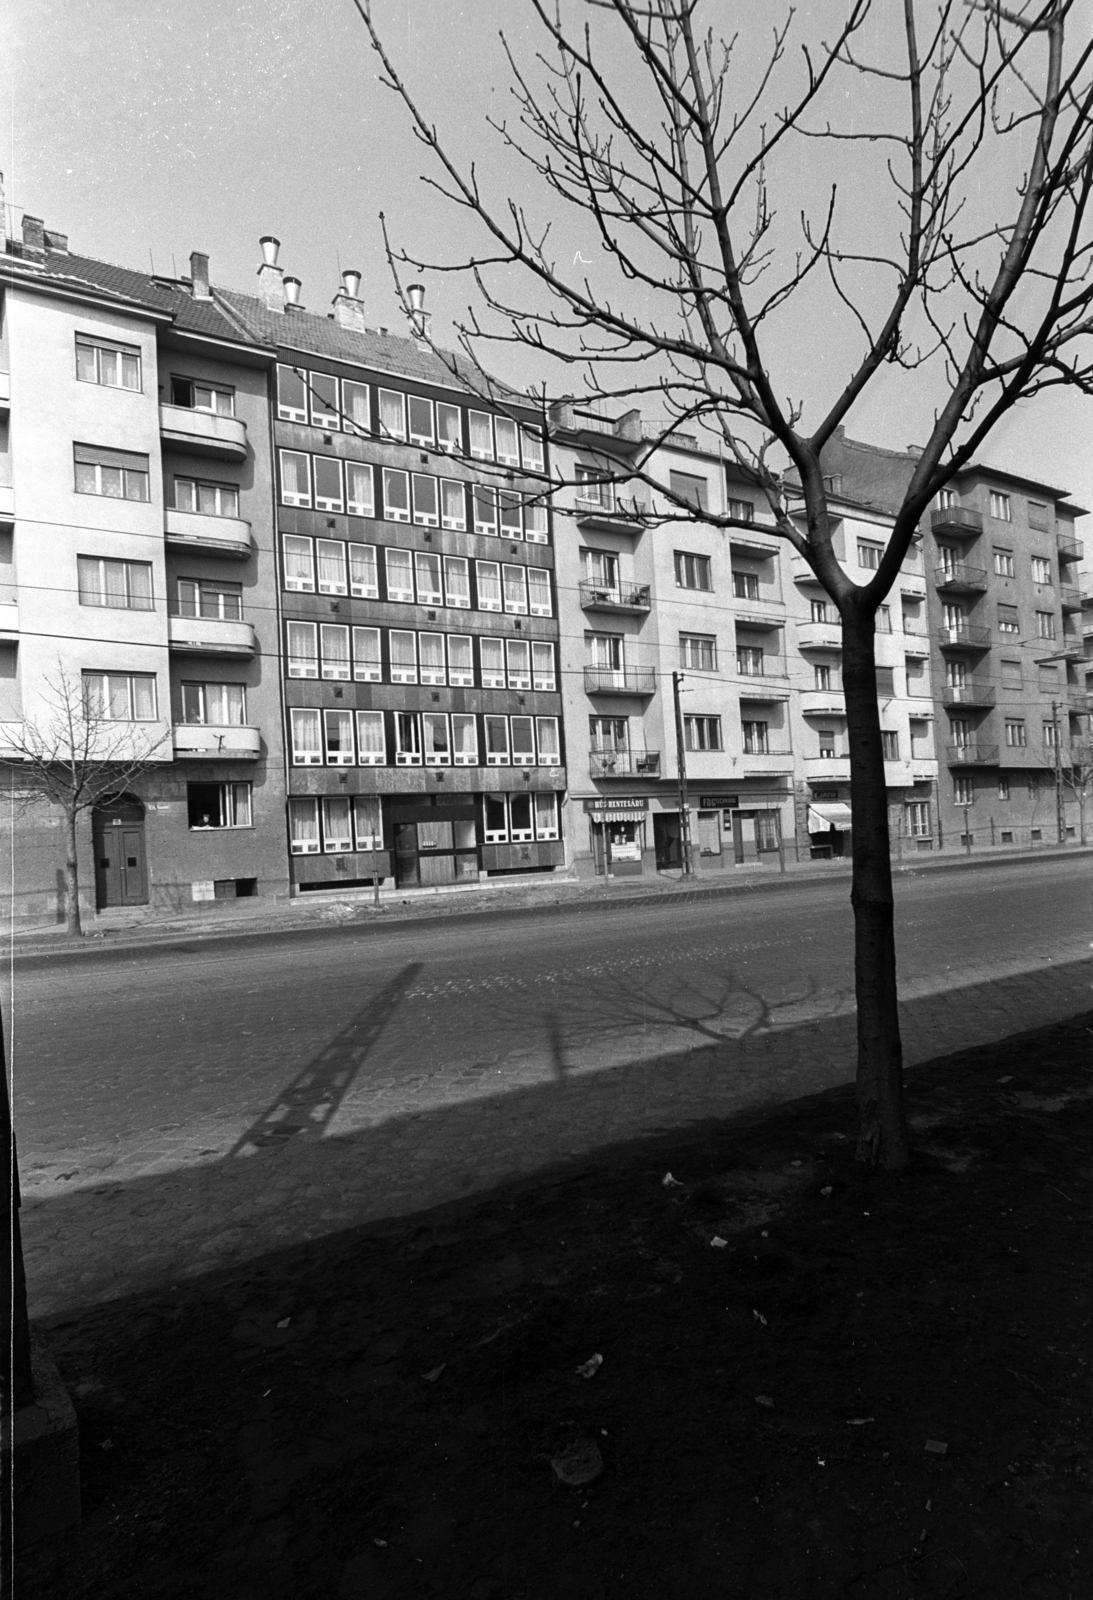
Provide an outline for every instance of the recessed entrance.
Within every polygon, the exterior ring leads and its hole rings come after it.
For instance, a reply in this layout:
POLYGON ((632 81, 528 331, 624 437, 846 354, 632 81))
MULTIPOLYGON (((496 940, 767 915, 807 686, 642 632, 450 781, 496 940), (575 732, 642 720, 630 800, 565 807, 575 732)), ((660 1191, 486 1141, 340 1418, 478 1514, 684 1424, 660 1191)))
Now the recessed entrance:
POLYGON ((131 794, 109 798, 94 809, 92 820, 93 844, 95 859, 96 907, 129 906, 149 903, 145 843, 145 813, 143 803, 131 794))

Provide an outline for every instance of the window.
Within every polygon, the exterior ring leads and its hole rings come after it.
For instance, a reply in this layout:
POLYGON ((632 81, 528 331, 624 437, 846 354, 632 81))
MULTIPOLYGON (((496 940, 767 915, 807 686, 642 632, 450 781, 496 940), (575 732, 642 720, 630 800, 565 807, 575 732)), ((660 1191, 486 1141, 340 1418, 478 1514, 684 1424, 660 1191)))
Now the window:
POLYGON ((970 725, 966 718, 956 718, 950 720, 949 728, 951 741, 954 748, 959 749, 969 748, 970 742, 970 725))
POLYGON ((453 761, 455 765, 473 766, 478 764, 477 722, 475 716, 467 714, 452 714, 452 731, 453 761))
POLYGON ((486 688, 506 688, 506 675, 504 657, 504 642, 499 638, 481 637, 479 641, 481 677, 482 686, 486 688))
POLYGON ((278 419, 297 422, 307 422, 306 389, 304 378, 300 371, 286 366, 277 366, 278 419))
POLYGON ((549 571, 542 568, 532 567, 527 569, 527 578, 531 615, 548 617, 553 614, 549 571))
POLYGON ((722 750, 720 717, 714 716, 692 716, 683 717, 685 748, 689 751, 717 751, 722 750))
POLYGON ((438 439, 441 448, 452 455, 462 451, 462 430, 460 409, 456 406, 438 401, 436 408, 438 439))
MULTIPOLYGON (((696 510, 705 511, 708 507, 708 483, 704 477, 673 471, 669 471, 669 487, 673 495, 696 510)), ((686 585, 692 587, 697 585, 686 585)))
POLYGON ((1029 773, 1027 778, 1028 790, 1029 795, 1033 798, 1038 797, 1040 789, 1040 781, 1038 773, 1029 773))
POLYGON ((345 431, 359 435, 367 435, 371 430, 370 419, 371 415, 369 390, 367 385, 347 380, 342 380, 342 426, 345 431))
POLYGON ((403 471, 385 468, 383 474, 384 515, 387 520, 410 522, 409 474, 403 471))
POLYGON ((473 457, 484 460, 493 460, 493 439, 492 420, 489 414, 473 410, 468 412, 470 439, 470 452, 473 457))
POLYGON ((530 653, 530 643, 518 640, 510 640, 506 642, 507 682, 510 689, 528 689, 532 688, 530 653))
POLYGON ((950 660, 945 663, 945 679, 947 687, 961 690, 967 687, 967 664, 962 661, 956 661, 950 660))
POLYGON ((500 567, 497 563, 476 561, 475 565, 476 571, 476 581, 479 609, 498 612, 502 610, 500 567))
POLYGON ((382 820, 382 806, 378 796, 356 796, 353 800, 354 842, 357 851, 368 851, 381 849, 383 845, 382 820))
POLYGON ((439 521, 438 480, 430 476, 415 473, 412 480, 413 492, 413 519, 416 524, 435 528, 439 521))
POLYGON ((347 626, 332 624, 322 624, 319 629, 321 652, 321 674, 323 679, 342 681, 349 680, 351 675, 349 641, 349 630, 347 626))
POLYGON ((353 515, 371 517, 375 516, 374 487, 372 467, 367 464, 349 461, 345 463, 346 477, 346 504, 348 512, 353 515))
POLYGON ((589 664, 598 668, 615 671, 623 667, 623 636, 614 634, 586 634, 586 641, 588 646, 589 664))
POLYGON ((858 565, 863 568, 875 571, 879 568, 884 549, 883 545, 863 540, 858 540, 857 547, 858 565))
POLYGON ((1000 662, 1001 684, 1003 688, 1015 688, 1020 689, 1022 685, 1022 665, 1020 659, 1002 658, 1000 662))
POLYGON ((201 580, 177 579, 176 594, 170 613, 177 616, 210 618, 218 620, 237 621, 242 619, 242 585, 221 580, 201 580))
POLYGON ((1019 634, 1019 624, 1018 611, 1016 606, 1004 604, 998 604, 998 628, 1000 633, 1019 634))
POLYGON ((244 726, 246 721, 245 686, 238 683, 185 683, 181 684, 182 723, 213 726, 244 726))
POLYGON ((354 626, 352 630, 353 674, 356 681, 378 682, 382 680, 380 633, 378 628, 354 626))
POLYGON ((358 763, 362 766, 386 765, 386 748, 383 715, 381 711, 356 711, 358 754, 358 763))
POLYGON ((883 760, 890 762, 900 761, 899 738, 898 731, 882 730, 883 760))
POLYGON ((992 518, 1008 522, 1012 520, 1011 502, 1009 495, 992 490, 989 495, 989 507, 992 518))
POLYGON ((497 526, 496 491, 491 487, 480 485, 474 485, 472 492, 474 532, 485 535, 497 535, 497 526))
POLYGON ((554 792, 536 792, 533 797, 536 838, 541 841, 557 840, 559 834, 557 798, 554 792))
POLYGON ((727 501, 727 513, 730 518, 750 524, 754 521, 754 506, 752 502, 740 499, 729 497, 727 501))
POLYGON ((239 514, 239 487, 231 484, 206 482, 175 476, 174 481, 174 508, 181 511, 206 515, 238 518, 239 514))
POLYGON ((522 508, 522 497, 515 492, 501 489, 498 493, 498 501, 500 536, 520 541, 523 537, 522 508))
POLYGON ((338 540, 316 539, 318 590, 321 594, 345 595, 347 591, 346 558, 347 548, 345 544, 338 540))
POLYGON ((466 529, 466 503, 464 486, 462 482, 446 479, 441 481, 441 521, 444 528, 462 531, 466 529))
POLYGON ((378 598, 379 594, 377 555, 376 546, 349 543, 348 549, 350 591, 352 595, 367 598, 378 598))
POLYGON ((151 563, 82 556, 78 556, 79 604, 86 606, 142 610, 153 610, 151 563))
POLYGON ((1010 781, 1008 776, 1000 775, 998 779, 997 796, 1000 801, 1009 801, 1010 797, 1010 781))
POLYGON ((293 765, 322 765, 321 729, 320 714, 317 709, 292 708, 290 712, 290 730, 292 753, 293 765))
POLYGON ((929 801, 912 801, 906 803, 907 831, 909 837, 916 838, 931 837, 930 810, 929 801))
POLYGON ((1015 564, 1012 550, 1000 547, 993 547, 993 567, 995 575, 1006 577, 1015 577, 1015 564))
POLYGON ((444 576, 445 602, 448 607, 465 609, 471 606, 469 563, 464 557, 445 556, 444 561, 444 576))
POLYGON ((509 794, 508 798, 510 837, 513 842, 522 842, 529 841, 534 837, 530 792, 509 794))
POLYGON ((311 502, 310 473, 310 458, 306 454, 280 449, 281 501, 288 506, 310 507, 311 502))
POLYGON ((764 675, 764 653, 760 647, 738 645, 736 649, 736 666, 737 674, 741 676, 756 677, 764 675))
POLYGON ((810 605, 810 621, 814 623, 826 623, 833 620, 832 609, 827 602, 820 600, 811 600, 810 605))
POLYGON ((526 497, 523 508, 524 536, 527 542, 548 543, 547 509, 545 501, 537 497, 526 497))
POLYGON ((303 536, 286 534, 281 537, 284 568, 284 583, 287 590, 301 592, 315 592, 314 556, 312 539, 303 536))
POLYGON ((1055 639, 1055 615, 1051 612, 1036 610, 1035 615, 1037 637, 1043 639, 1055 639))
POLYGON ((252 827, 252 787, 250 782, 232 782, 214 783, 187 783, 188 826, 192 830, 247 828, 252 827))
POLYGON ((433 606, 442 605, 444 600, 441 575, 441 556, 432 553, 416 552, 415 557, 415 566, 418 604, 433 606))
POLYGON ((443 685, 447 682, 445 666, 445 649, 443 633, 420 633, 419 640, 419 670, 421 683, 443 685))
POLYGON ((818 729, 817 733, 818 743, 818 754, 821 759, 836 759, 836 737, 833 729, 818 729))
POLYGON ((614 491, 612 481, 601 472, 593 468, 577 464, 575 468, 575 478, 578 506, 587 509, 597 509, 610 512, 614 507, 614 491))
POLYGON ((556 680, 554 662, 554 648, 551 642, 534 642, 532 646, 533 686, 534 690, 553 692, 556 688, 556 680))
POLYGON ((484 843, 505 843, 508 838, 508 810, 504 795, 488 795, 484 795, 484 843))
POLYGON ((324 796, 321 802, 324 853, 344 853, 352 850, 351 825, 351 805, 349 796, 324 796))
POLYGON ((732 584, 734 597, 747 600, 759 600, 760 596, 759 578, 756 574, 733 570, 732 575, 732 584))
POLYGON ((485 738, 487 761, 487 766, 509 765, 508 722, 504 716, 494 716, 486 715, 484 719, 485 738))
POLYGON ((389 630, 390 676, 392 682, 412 684, 417 683, 417 641, 415 632, 401 630, 389 630))
POLYGON ((145 502, 149 501, 149 459, 147 455, 85 445, 75 444, 74 452, 75 492, 83 494, 145 502))
POLYGON ((887 604, 882 604, 877 607, 876 620, 876 632, 882 634, 892 634, 891 606, 887 604))
POLYGON ((1042 725, 1042 741, 1045 748, 1053 750, 1059 742, 1057 724, 1054 719, 1044 719, 1042 725))
POLYGON ((528 608, 526 569, 521 566, 504 564, 502 568, 504 596, 504 605, 506 612, 526 615, 528 608))
POLYGON ((681 667, 695 671, 713 672, 717 670, 716 645, 716 637, 710 636, 680 634, 679 638, 681 667))
POLYGON ((294 855, 318 853, 320 846, 318 811, 319 804, 316 798, 294 798, 289 800, 290 853, 294 855))
POLYGON ((353 719, 351 710, 324 710, 323 715, 326 750, 326 761, 328 765, 341 766, 354 764, 353 719))
POLYGON ((473 655, 473 642, 469 636, 449 635, 447 641, 449 683, 455 687, 470 687, 474 685, 473 655))
POLYGON ((426 712, 422 716, 423 744, 425 766, 447 766, 452 764, 452 753, 449 732, 448 716, 443 713, 426 712))
POLYGON ((316 456, 314 460, 314 502, 316 509, 332 512, 342 512, 344 505, 342 477, 342 463, 339 459, 316 456))
POLYGON ((380 388, 379 393, 379 429, 381 437, 405 440, 407 435, 405 397, 400 393, 380 388))
POLYGON ((292 620, 286 623, 286 646, 289 678, 317 678, 319 674, 316 624, 292 620))
POLYGON ((1006 720, 1005 725, 1005 745, 1010 748, 1025 748, 1027 744, 1026 726, 1023 720, 1006 720))
POLYGON ((1038 673, 1038 686, 1041 692, 1054 693, 1059 689, 1059 668, 1058 664, 1037 663, 1038 673))
POLYGON ((742 724, 743 746, 745 754, 759 755, 769 753, 768 723, 764 721, 757 721, 745 720, 742 724))
POLYGON ((522 465, 528 470, 540 472, 544 470, 544 453, 542 435, 535 430, 525 427, 520 428, 520 438, 522 465))
POLYGON ((156 680, 153 674, 140 674, 83 672, 84 702, 88 718, 109 721, 153 721, 157 720, 156 705, 156 680))
POLYGON ((538 756, 538 765, 543 766, 557 766, 561 764, 559 722, 556 717, 536 717, 536 732, 538 756))
POLYGON ((894 667, 876 666, 875 671, 877 698, 882 699, 889 699, 894 698, 896 693, 894 667))
POLYGON ((310 418, 313 426, 334 430, 340 426, 337 379, 331 375, 311 372, 308 379, 310 407, 310 418))
POLYGON ((1051 561, 1047 558, 1038 556, 1031 557, 1032 576, 1035 584, 1052 585, 1053 577, 1051 561))
POLYGON ((409 437, 411 442, 432 446, 435 437, 433 404, 428 398, 410 395, 408 399, 409 437))
POLYGON ((419 717, 414 713, 399 712, 395 713, 396 765, 409 766, 422 766, 422 758, 419 717))
POLYGON ((385 553, 385 568, 387 600, 409 603, 414 602, 414 590, 411 552, 395 548, 386 548, 385 553))
POLYGON ((974 780, 970 774, 956 774, 954 778, 954 805, 960 807, 970 807, 974 802, 974 780))
POLYGON ((496 416, 494 421, 496 457, 499 462, 512 466, 519 466, 520 462, 516 424, 511 418, 496 416))
POLYGON ((511 754, 513 765, 525 766, 534 765, 536 760, 533 719, 529 716, 513 716, 510 720, 511 754))
POLYGON ((79 380, 111 387, 118 387, 134 391, 141 391, 141 359, 139 347, 117 343, 95 337, 76 334, 76 375, 79 380))
POLYGON ((906 657, 904 665, 907 693, 909 697, 930 697, 930 681, 925 662, 915 658, 906 657))
POLYGON ((831 691, 834 687, 831 667, 827 665, 815 665, 813 669, 814 689, 824 691, 831 691))

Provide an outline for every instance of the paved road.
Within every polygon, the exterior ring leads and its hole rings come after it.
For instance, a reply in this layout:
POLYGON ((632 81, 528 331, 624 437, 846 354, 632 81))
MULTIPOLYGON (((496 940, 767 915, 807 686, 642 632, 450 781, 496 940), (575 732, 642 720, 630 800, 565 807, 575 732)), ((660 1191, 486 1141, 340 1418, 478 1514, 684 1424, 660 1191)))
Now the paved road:
MULTIPOLYGON (((13 1061, 33 1313, 41 1314, 199 1272, 362 1221, 416 1210, 607 1144, 846 1081, 853 1073, 851 920, 845 884, 816 883, 739 898, 327 932, 320 936, 159 948, 16 973, 13 1061)), ((904 1035, 909 1064, 1093 1006, 1093 861, 1078 859, 938 874, 901 882, 897 890, 904 1035)))

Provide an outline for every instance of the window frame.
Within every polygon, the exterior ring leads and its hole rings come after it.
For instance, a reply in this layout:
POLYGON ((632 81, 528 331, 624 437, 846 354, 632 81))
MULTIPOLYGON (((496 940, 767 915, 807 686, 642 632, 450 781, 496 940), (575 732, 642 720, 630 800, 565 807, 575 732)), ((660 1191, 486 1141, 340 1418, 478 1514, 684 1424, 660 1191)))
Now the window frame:
POLYGON ((383 711, 357 708, 355 712, 355 729, 357 745, 357 765, 362 766, 387 766, 387 729, 383 711), (378 727, 380 732, 380 751, 365 748, 366 741, 362 734, 362 727, 365 723, 371 729, 378 727))
POLYGON ((374 472, 372 463, 346 459, 345 464, 345 504, 347 514, 375 519, 375 489, 374 472), (360 474, 369 487, 366 499, 361 499, 352 492, 350 485, 360 474))
POLYGON ((340 431, 342 418, 338 377, 332 374, 311 370, 308 374, 306 385, 310 425, 325 432, 340 431), (325 401, 316 403, 316 383, 317 379, 332 384, 334 411, 327 410, 325 401))
POLYGON ((280 504, 308 510, 311 506, 311 458, 307 452, 278 447, 278 473, 280 489, 280 504), (286 486, 285 463, 290 458, 305 462, 306 490, 289 491, 286 486))
MULTIPOLYGON (((282 582, 285 592, 315 593, 317 576, 313 537, 306 535, 282 533, 281 538, 282 582), (289 577, 288 572, 289 540, 294 540, 307 547, 307 561, 310 571, 310 578, 289 577)), ((297 558, 303 557, 304 551, 294 551, 297 558)))
POLYGON ((384 551, 384 587, 387 601, 392 603, 407 604, 415 604, 413 552, 396 546, 385 546, 384 551), (392 569, 404 560, 409 581, 408 587, 396 589, 392 581, 392 569))
POLYGON ((319 623, 319 633, 321 676, 322 680, 345 682, 352 680, 351 636, 348 624, 324 622, 319 623), (344 646, 344 652, 328 650, 328 646, 336 641, 344 646))
POLYGON ((323 707, 322 712, 322 725, 324 764, 329 767, 349 766, 356 765, 355 737, 353 707, 323 707), (339 749, 331 739, 331 729, 339 720, 348 730, 348 749, 344 745, 339 749))
POLYGON ((683 716, 684 740, 684 747, 687 752, 697 754, 722 752, 724 748, 720 715, 714 714, 688 713, 683 716))
POLYGON ((543 692, 556 692, 557 678, 554 645, 552 641, 531 640, 532 671, 532 686, 534 691, 543 692), (549 660, 549 672, 543 673, 536 664, 536 655, 544 651, 548 652, 549 660))
POLYGON ((345 596, 348 592, 348 555, 346 541, 326 538, 316 536, 315 551, 317 592, 324 595, 345 596), (325 557, 329 560, 331 551, 337 552, 337 561, 341 576, 335 580, 321 577, 325 557))
POLYGON ((188 514, 240 519, 240 506, 239 502, 240 488, 239 484, 190 477, 185 474, 173 473, 172 478, 173 509, 188 514), (216 497, 215 508, 211 511, 201 504, 201 491, 213 491, 216 497), (193 504, 188 506, 179 503, 180 485, 192 490, 193 504), (226 504, 223 499, 228 496, 226 504))
POLYGON ((465 532, 467 528, 466 499, 466 481, 441 478, 440 483, 440 494, 441 526, 447 530, 465 532), (460 510, 456 516, 451 515, 447 509, 449 498, 447 491, 452 489, 457 492, 460 510))
POLYGON ((343 513, 345 506, 345 486, 343 464, 340 458, 316 454, 312 461, 312 487, 315 509, 332 513, 343 513), (319 475, 320 463, 324 469, 334 468, 337 477, 338 491, 337 496, 319 493, 319 475))
POLYGON ((308 381, 303 370, 284 363, 277 363, 277 387, 276 410, 278 419, 306 424, 308 413, 308 381), (297 407, 286 404, 281 398, 281 379, 283 373, 291 375, 302 387, 303 407, 297 407))
POLYGON ((320 709, 316 707, 290 707, 289 712, 289 730, 290 762, 291 766, 323 766, 323 735, 320 709), (300 738, 300 729, 314 730, 314 740, 300 738))
POLYGON ((82 673, 82 703, 88 721, 128 723, 133 722, 159 722, 158 705, 158 675, 154 673, 124 672, 84 669, 82 673), (151 712, 150 716, 137 716, 133 714, 137 704, 134 686, 138 681, 150 686, 151 712), (109 713, 114 696, 113 682, 125 682, 125 694, 129 715, 117 718, 109 713), (92 702, 92 683, 100 679, 104 687, 100 691, 100 705, 96 708, 92 702))
POLYGON ((355 597, 375 599, 379 599, 379 566, 377 545, 366 544, 350 540, 347 544, 347 562, 349 578, 350 594, 355 597), (371 565, 374 579, 370 584, 354 579, 354 552, 371 552, 371 565))
POLYGON ((432 447, 436 440, 436 423, 434 402, 427 397, 409 393, 406 398, 407 432, 408 441, 413 444, 432 447), (429 427, 427 434, 415 429, 413 419, 414 406, 423 406, 428 408, 429 427))
POLYGON ((378 385, 377 389, 376 430, 379 438, 407 442, 406 396, 404 392, 391 390, 378 385), (384 398, 395 399, 398 403, 398 408, 401 418, 401 424, 397 431, 392 430, 384 418, 384 398))
POLYGON ((316 622, 293 619, 286 619, 286 637, 285 654, 288 679, 298 680, 318 679, 320 674, 317 627, 316 622), (299 646, 302 641, 305 647, 302 651, 299 646))
POLYGON ((384 520, 400 523, 410 524, 412 520, 410 474, 406 470, 384 466, 382 470, 383 484, 383 516, 384 520), (396 506, 390 490, 398 479, 404 484, 405 506, 396 506))
POLYGON ((353 624, 351 630, 352 669, 355 682, 382 682, 382 637, 380 628, 372 625, 353 624), (370 646, 374 639, 374 648, 366 650, 366 640, 370 646))
POLYGON ((118 389, 132 393, 143 393, 143 371, 142 350, 139 345, 131 345, 94 334, 87 334, 76 331, 74 337, 75 359, 75 373, 77 381, 118 389), (102 367, 101 356, 105 353, 117 356, 119 376, 124 379, 126 358, 136 361, 136 383, 130 384, 123 382, 111 383, 101 376, 102 367), (80 349, 93 351, 95 375, 87 376, 80 372, 80 349))
POLYGON ((94 556, 79 553, 77 557, 77 588, 79 605, 97 609, 117 609, 150 612, 155 610, 152 563, 129 560, 125 558, 94 556), (108 598, 110 592, 107 582, 107 568, 121 568, 125 598, 117 599, 108 598), (86 568, 92 564, 99 568, 97 591, 98 598, 87 598, 92 591, 85 582, 86 568), (148 594, 134 597, 132 579, 135 570, 146 576, 148 594))
POLYGON ((473 640, 473 635, 448 634, 446 648, 448 663, 449 684, 453 687, 475 687, 473 640), (460 641, 459 654, 467 657, 467 664, 454 665, 452 658, 452 645, 455 640, 460 641))
POLYGON ((418 680, 417 634, 413 629, 388 629, 389 682, 416 685, 418 680), (400 657, 397 665, 395 657, 395 640, 400 641, 400 657), (409 647, 404 641, 410 641, 409 647), (412 654, 412 665, 409 663, 412 654))
POLYGON ((111 447, 90 445, 80 442, 73 442, 73 493, 135 504, 150 504, 150 458, 146 453, 117 450, 111 447), (103 472, 116 472, 120 474, 119 484, 123 492, 111 495, 104 486, 103 472), (89 488, 86 475, 89 468, 94 474, 94 486, 89 488), (129 493, 131 488, 142 489, 142 493, 129 493))
POLYGON ((675 550, 673 553, 676 587, 695 592, 713 592, 711 559, 709 555, 691 551, 675 550), (695 581, 691 582, 685 581, 689 572, 697 579, 704 575, 706 582, 695 581))

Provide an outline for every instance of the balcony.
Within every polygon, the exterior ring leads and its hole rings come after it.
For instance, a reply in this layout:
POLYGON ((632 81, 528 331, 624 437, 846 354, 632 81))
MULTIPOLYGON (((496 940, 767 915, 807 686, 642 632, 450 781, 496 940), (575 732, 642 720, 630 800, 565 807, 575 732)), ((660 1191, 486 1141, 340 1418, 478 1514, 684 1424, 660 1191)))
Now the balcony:
POLYGON ((18 603, 14 600, 2 600, 0 604, 0 638, 11 639, 17 636, 19 632, 19 612, 18 603))
POLYGON ((841 621, 837 620, 821 622, 813 621, 802 621, 798 623, 798 645, 800 649, 830 650, 839 651, 842 647, 841 621))
POLYGON ((727 530, 727 537, 731 550, 756 558, 766 560, 775 559, 779 553, 779 546, 765 541, 756 536, 761 532, 761 525, 756 524, 754 534, 745 528, 732 527, 727 530))
POLYGON ((737 683, 741 701, 763 703, 789 702, 790 694, 788 675, 772 667, 768 674, 737 673, 737 683))
POLYGON ((1058 655, 1061 659, 1071 662, 1081 662, 1085 660, 1084 641, 1083 633, 1069 629, 1064 631, 1060 643, 1058 655))
POLYGON ((953 627, 943 627, 938 630, 938 645, 943 649, 973 652, 987 649, 990 644, 990 630, 986 627, 969 624, 953 627))
POLYGON ((1060 561, 1080 561, 1084 554, 1084 546, 1082 541, 1059 532, 1056 538, 1057 551, 1060 561))
POLYGON ((915 783, 936 780, 938 776, 938 762, 934 759, 912 757, 911 766, 911 781, 915 783))
POLYGON ((594 750, 589 753, 590 777, 599 779, 645 777, 654 778, 660 775, 660 753, 646 750, 629 749, 612 751, 594 750))
POLYGON ((1074 715, 1081 715, 1088 714, 1093 708, 1093 698, 1084 687, 1074 685, 1067 688, 1066 697, 1069 712, 1074 715))
POLYGON ((168 618, 168 640, 170 650, 176 653, 249 658, 255 654, 256 644, 253 626, 249 622, 243 621, 173 615, 168 618))
POLYGON ((250 523, 241 519, 180 511, 169 507, 166 511, 166 540, 169 545, 185 549, 194 554, 202 553, 240 559, 248 559, 254 551, 250 523))
POLYGON ((6 414, 10 409, 10 373, 6 371, 0 371, 0 413, 6 414))
POLYGON ((18 757, 20 753, 20 747, 24 734, 24 724, 20 721, 0 721, 0 756, 18 757))
POLYGON ((794 553, 791 558, 790 567, 791 575, 794 581, 800 583, 806 583, 819 584, 820 581, 806 559, 798 553, 794 553))
POLYGON ((177 724, 173 730, 175 756, 179 759, 226 760, 257 760, 260 754, 261 744, 260 732, 257 727, 196 724, 177 724))
POLYGON ((0 524, 11 522, 14 518, 15 510, 14 490, 12 485, 0 483, 0 524))
POLYGON ((575 501, 575 517, 579 526, 590 529, 635 535, 644 531, 647 508, 645 501, 620 496, 602 495, 595 498, 580 496, 575 501))
POLYGON ((784 603, 780 600, 772 598, 747 599, 734 596, 733 603, 736 625, 759 630, 770 631, 784 628, 786 624, 786 611, 784 603))
POLYGON ((925 629, 917 626, 910 628, 905 620, 902 631, 903 635, 903 647, 905 655, 921 658, 928 657, 930 649, 929 638, 925 629))
POLYGON ((975 510, 958 506, 951 506, 932 510, 930 516, 931 533, 970 540, 977 538, 983 531, 983 516, 975 510))
POLYGON ((841 690, 823 690, 814 689, 803 691, 801 697, 801 711, 804 716, 846 716, 845 697, 841 690))
POLYGON ((790 750, 776 751, 768 751, 759 752, 744 752, 739 758, 741 771, 746 776, 780 776, 792 773, 794 762, 793 754, 790 750))
POLYGON ((1079 612, 1083 609, 1083 597, 1081 591, 1078 587, 1070 585, 1062 585, 1059 591, 1059 596, 1061 608, 1064 613, 1079 612))
POLYGON ((964 706, 979 709, 986 709, 995 705, 996 699, 996 692, 993 686, 972 682, 961 684, 944 684, 939 692, 943 705, 964 706))
POLYGON ((950 767, 977 766, 997 766, 999 762, 999 746, 972 742, 967 744, 948 746, 946 755, 947 763, 950 767))
POLYGON ((245 422, 235 417, 216 415, 210 412, 171 405, 160 405, 161 444, 166 448, 225 461, 242 462, 247 457, 247 432, 245 422))
POLYGON ((806 779, 811 782, 840 781, 848 781, 850 777, 850 759, 848 755, 842 756, 821 755, 804 757, 803 763, 806 779))
POLYGON ((961 563, 949 563, 935 568, 935 586, 941 592, 960 593, 982 592, 986 590, 988 576, 986 570, 961 563))
POLYGON ((651 697, 656 691, 656 675, 654 669, 590 667, 584 668, 584 686, 586 694, 595 695, 609 694, 651 697))
POLYGON ((580 603, 583 610, 637 615, 648 613, 651 608, 650 589, 649 585, 620 585, 615 587, 605 586, 590 580, 580 582, 580 603))

